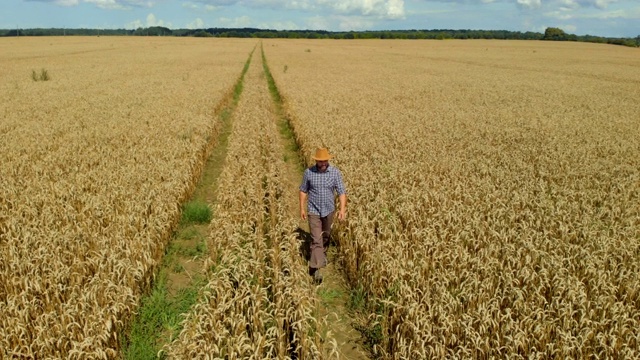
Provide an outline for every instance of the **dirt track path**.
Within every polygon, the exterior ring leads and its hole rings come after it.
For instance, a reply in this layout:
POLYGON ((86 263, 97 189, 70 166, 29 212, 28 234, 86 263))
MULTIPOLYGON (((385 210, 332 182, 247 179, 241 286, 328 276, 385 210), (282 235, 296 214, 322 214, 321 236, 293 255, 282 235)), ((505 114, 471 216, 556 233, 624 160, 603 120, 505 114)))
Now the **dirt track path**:
MULTIPOLYGON (((330 247, 328 251, 328 266, 322 271, 324 279, 322 283, 316 286, 319 307, 317 312, 327 340, 333 337, 338 344, 339 359, 369 359, 367 352, 363 350, 361 334, 354 327, 355 320, 348 308, 350 293, 339 268, 339 255, 334 247, 330 247)), ((291 194, 287 197, 289 210, 291 217, 298 219, 298 232, 301 248, 301 256, 308 258, 310 237, 308 223, 300 218, 298 194, 298 190, 304 169, 303 165, 305 162, 300 157, 287 118, 283 115, 281 97, 273 95, 274 119, 281 132, 281 145, 285 155, 287 170, 282 172, 286 175, 282 181, 286 183, 286 188, 291 189, 291 194)), ((272 96, 275 89, 261 54, 256 54, 253 60, 265 67, 265 81, 271 82, 272 96)), ((328 345, 326 350, 329 351, 329 343, 328 345)))

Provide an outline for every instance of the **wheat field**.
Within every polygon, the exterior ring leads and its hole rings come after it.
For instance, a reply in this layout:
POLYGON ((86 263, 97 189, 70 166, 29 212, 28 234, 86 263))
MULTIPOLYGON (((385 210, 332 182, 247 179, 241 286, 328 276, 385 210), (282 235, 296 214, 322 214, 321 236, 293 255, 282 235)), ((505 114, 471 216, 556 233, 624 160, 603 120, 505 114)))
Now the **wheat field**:
POLYGON ((215 115, 216 107, 233 87, 255 42, 238 40, 221 40, 204 44, 193 39, 83 37, 3 39, 0 43, 0 118, 0 305, 0 358, 116 358, 119 348, 118 334, 123 332, 137 308, 142 291, 149 287, 172 231, 180 217, 180 206, 195 185, 211 140, 218 130, 215 115), (31 73, 47 70, 49 81, 33 81, 31 73))
POLYGON ((640 61, 637 50, 591 44, 505 41, 358 41, 350 42, 284 41, 268 40, 263 44, 277 85, 284 98, 303 154, 308 158, 317 146, 329 146, 350 190, 349 222, 339 228, 339 247, 350 286, 367 300, 370 332, 376 355, 392 359, 454 358, 637 358, 640 354, 640 308, 638 268, 640 263, 640 148, 640 61))
POLYGON ((640 119, 640 58, 636 49, 597 44, 526 41, 360 41, 79 37, 25 38, 0 40, 0 249, 0 358, 120 358, 120 338, 136 314, 142 294, 149 289, 180 214, 180 207, 192 191, 220 128, 216 115, 241 75, 243 91, 232 117, 233 125, 207 245, 206 283, 195 306, 184 316, 183 331, 161 351, 169 358, 337 358, 330 334, 320 334, 314 290, 299 252, 295 230, 297 223, 285 203, 298 192, 289 186, 273 106, 262 70, 261 49, 280 93, 302 157, 308 160, 318 146, 328 146, 343 174, 349 194, 347 222, 334 224, 340 264, 354 299, 363 299, 356 311, 367 319, 362 328, 374 357, 389 359, 460 358, 472 359, 631 358, 640 357, 640 119), (34 78, 46 70, 48 81, 34 78))

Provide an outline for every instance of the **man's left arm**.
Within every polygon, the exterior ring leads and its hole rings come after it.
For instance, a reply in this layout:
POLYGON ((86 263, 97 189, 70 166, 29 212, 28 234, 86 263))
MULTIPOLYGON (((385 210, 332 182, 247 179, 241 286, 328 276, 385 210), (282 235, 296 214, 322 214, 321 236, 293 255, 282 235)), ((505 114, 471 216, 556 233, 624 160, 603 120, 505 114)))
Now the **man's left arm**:
POLYGON ((338 216, 338 220, 342 221, 345 220, 346 216, 346 207, 347 197, 346 193, 342 193, 344 194, 339 195, 339 199, 340 205, 338 216))
POLYGON ((342 221, 346 219, 346 210, 347 198, 346 189, 342 177, 340 170, 337 173, 337 185, 336 190, 338 194, 339 198, 339 205, 338 220, 342 221))

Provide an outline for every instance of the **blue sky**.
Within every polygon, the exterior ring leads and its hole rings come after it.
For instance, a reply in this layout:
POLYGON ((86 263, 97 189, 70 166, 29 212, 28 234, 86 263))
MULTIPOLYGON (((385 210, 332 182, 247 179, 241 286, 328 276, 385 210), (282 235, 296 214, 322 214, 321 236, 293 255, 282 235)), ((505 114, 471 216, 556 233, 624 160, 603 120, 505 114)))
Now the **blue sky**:
POLYGON ((134 29, 139 27, 160 26, 172 28, 248 27, 283 30, 307 29, 337 31, 360 30, 426 29, 469 29, 531 31, 544 32, 545 27, 559 27, 571 34, 616 37, 635 37, 640 35, 640 0, 291 0, 87 0, 0 0, 0 28, 6 29, 43 27, 70 28, 121 28, 134 29))

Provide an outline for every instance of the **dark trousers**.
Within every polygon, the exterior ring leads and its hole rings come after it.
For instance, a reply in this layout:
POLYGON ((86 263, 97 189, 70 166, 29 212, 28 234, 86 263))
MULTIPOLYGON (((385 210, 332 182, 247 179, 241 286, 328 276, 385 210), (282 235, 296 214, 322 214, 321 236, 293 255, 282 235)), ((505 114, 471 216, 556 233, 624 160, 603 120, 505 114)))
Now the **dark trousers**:
POLYGON ((317 215, 309 214, 308 216, 309 226, 312 238, 312 242, 310 246, 310 255, 309 268, 316 269, 325 267, 327 263, 326 256, 326 251, 330 241, 330 235, 334 212, 333 212, 324 217, 317 215))

